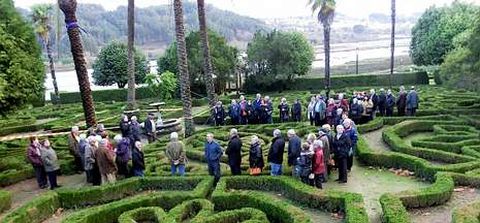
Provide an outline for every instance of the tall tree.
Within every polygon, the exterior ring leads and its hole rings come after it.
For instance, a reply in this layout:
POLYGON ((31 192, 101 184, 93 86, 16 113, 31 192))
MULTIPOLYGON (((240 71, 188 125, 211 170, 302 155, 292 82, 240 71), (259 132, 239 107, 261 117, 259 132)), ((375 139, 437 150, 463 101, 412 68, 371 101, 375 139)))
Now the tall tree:
POLYGON ((214 107, 217 99, 216 97, 215 88, 213 80, 213 75, 212 60, 209 47, 208 30, 207 32, 206 18, 205 5, 204 0, 197 0, 197 4, 199 23, 200 39, 201 37, 203 56, 203 62, 206 88, 210 107, 214 107))
POLYGON ((193 120, 191 107, 192 107, 188 67, 187 53, 185 37, 184 17, 183 12, 183 7, 182 0, 174 0, 174 6, 175 28, 177 46, 178 68, 180 79, 181 96, 183 104, 183 108, 185 129, 185 136, 187 137, 193 135, 195 130, 193 120))
POLYGON ((323 27, 324 37, 324 42, 325 64, 325 85, 327 99, 329 96, 331 84, 330 77, 330 37, 331 25, 333 21, 335 14, 335 9, 336 5, 335 0, 309 0, 309 4, 311 7, 312 12, 318 11, 317 17, 318 21, 322 23, 323 27))
POLYGON ((55 68, 54 61, 52 53, 52 45, 50 39, 50 31, 53 29, 51 24, 53 8, 51 4, 40 4, 32 6, 31 11, 32 11, 31 16, 34 25, 34 29, 37 35, 40 37, 47 52, 47 56, 49 60, 49 66, 54 89, 55 98, 51 101, 55 101, 59 99, 59 92, 55 72, 55 68))
POLYGON ((392 82, 394 66, 394 61, 395 43, 395 34, 396 16, 396 5, 395 0, 391 0, 391 23, 392 27, 391 34, 391 49, 390 68, 390 78, 389 80, 390 88, 392 88, 392 82))
POLYGON ((82 103, 87 127, 90 127, 96 125, 95 109, 91 92, 90 85, 83 48, 80 36, 80 31, 79 26, 77 22, 76 13, 77 4, 76 0, 58 0, 59 6, 65 16, 65 21, 68 35, 70 41, 71 49, 80 90, 80 94, 82 99, 82 103))
POLYGON ((128 86, 128 94, 127 98, 128 104, 128 108, 132 110, 136 108, 135 93, 135 71, 134 48, 134 36, 135 32, 134 25, 135 22, 134 17, 134 11, 135 13, 134 6, 135 8, 134 0, 128 0, 128 17, 127 21, 128 29, 128 44, 127 42, 128 50, 128 86))

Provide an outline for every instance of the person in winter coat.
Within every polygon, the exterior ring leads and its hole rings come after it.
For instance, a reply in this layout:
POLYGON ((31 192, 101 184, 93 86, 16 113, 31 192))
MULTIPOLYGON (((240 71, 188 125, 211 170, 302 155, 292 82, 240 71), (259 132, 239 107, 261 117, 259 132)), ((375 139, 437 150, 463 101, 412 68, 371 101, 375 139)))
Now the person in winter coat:
POLYGON ((395 104, 395 98, 392 93, 390 89, 387 91, 386 104, 386 116, 389 117, 393 116, 393 112, 395 104))
POLYGON ((241 173, 241 165, 242 155, 241 157, 242 142, 239 136, 238 137, 238 133, 237 129, 231 129, 230 132, 230 139, 227 146, 226 153, 228 156, 228 162, 231 170, 231 174, 234 175, 240 175, 241 173))
POLYGON ((378 97, 378 106, 379 112, 382 117, 385 116, 386 112, 386 98, 385 91, 382 87, 380 90, 380 93, 378 97))
POLYGON ((140 141, 136 141, 135 144, 135 145, 132 150, 132 170, 133 176, 143 177, 144 175, 145 165, 144 158, 144 154, 142 150, 143 145, 142 144, 140 141))
POLYGON ((262 151, 259 139, 256 135, 253 135, 251 138, 251 144, 249 152, 249 166, 251 169, 256 168, 264 169, 264 163, 262 151))
POLYGON ((88 144, 87 138, 86 134, 80 134, 79 139, 79 153, 82 164, 82 167, 84 167, 85 163, 85 150, 88 144))
POLYGON ((320 189, 322 189, 322 182, 326 176, 326 159, 324 155, 325 153, 323 150, 324 146, 323 145, 323 141, 319 140, 315 140, 313 144, 313 150, 314 152, 312 160, 312 171, 314 175, 314 179, 313 182, 314 186, 320 189))
POLYGON ((363 109, 362 105, 360 104, 357 98, 353 98, 353 99, 350 111, 350 116, 356 123, 360 123, 361 117, 362 117, 363 109))
POLYGON ((308 118, 310 122, 310 126, 311 124, 313 127, 315 120, 315 114, 314 110, 316 102, 316 98, 313 96, 312 95, 311 100, 309 104, 307 109, 308 113, 308 118))
POLYGON ((225 110, 223 106, 221 101, 218 101, 213 109, 213 112, 215 120, 215 125, 218 126, 223 126, 225 123, 225 110))
POLYGON ((263 114, 262 117, 262 123, 265 124, 272 124, 273 122, 272 113, 273 115, 273 105, 271 101, 269 96, 265 96, 263 101, 262 106, 261 104, 263 114))
POLYGON ((247 100, 246 102, 244 95, 240 96, 240 100, 239 104, 240 110, 240 123, 241 125, 245 125, 248 124, 249 111, 248 110, 248 105, 247 100))
POLYGON ((334 138, 333 142, 334 152, 336 159, 336 164, 338 167, 339 171, 339 175, 337 180, 335 180, 340 182, 338 183, 347 183, 347 162, 352 143, 350 137, 345 133, 344 132, 344 128, 341 124, 336 127, 337 132, 336 136, 334 138))
POLYGON ((398 116, 405 116, 406 109, 406 105, 407 93, 405 92, 405 88, 404 86, 400 86, 400 90, 399 95, 396 102, 397 108, 398 116))
POLYGON ((287 154, 288 156, 288 165, 293 167, 292 170, 292 176, 297 177, 298 175, 298 170, 296 170, 298 167, 296 162, 298 157, 300 156, 301 148, 301 139, 296 135, 295 130, 291 129, 287 131, 287 134, 289 143, 288 144, 287 154))
POLYGON ((419 106, 419 97, 416 91, 414 86, 412 86, 410 91, 407 96, 406 101, 407 115, 410 116, 415 116, 417 110, 419 106))
POLYGON ((342 108, 338 108, 335 113, 335 122, 333 126, 341 125, 343 121, 342 117, 344 113, 342 108))
POLYGON ((311 151, 313 151, 313 144, 317 137, 314 133, 310 133, 310 135, 309 133, 306 140, 306 144, 307 142, 310 146, 311 151))
POLYGON ((147 118, 144 123, 145 133, 149 143, 151 143, 155 141, 156 139, 156 124, 154 120, 154 116, 155 117, 153 113, 149 113, 147 118))
POLYGON ((275 129, 273 132, 273 139, 268 154, 267 162, 269 162, 271 167, 271 175, 273 176, 277 176, 282 175, 283 157, 285 145, 285 141, 283 138, 279 129, 275 129))
POLYGON ((302 107, 299 99, 296 99, 294 105, 293 103, 291 114, 292 112, 292 117, 294 122, 301 122, 301 117, 302 107))
POLYGON ((129 119, 127 115, 121 115, 121 117, 120 124, 119 124, 122 137, 129 137, 130 135, 130 124, 129 119))
POLYGON ((44 164, 41 158, 41 146, 36 136, 32 136, 31 138, 30 136, 30 144, 27 150, 27 158, 30 163, 35 171, 35 175, 37 182, 39 188, 43 189, 47 188, 47 178, 45 170, 44 164))
POLYGON ((279 116, 280 122, 288 122, 289 116, 289 106, 285 98, 283 98, 282 97, 281 102, 278 106, 279 112, 279 116))
POLYGON ((101 183, 101 179, 99 171, 98 166, 95 159, 95 151, 97 150, 98 146, 98 142, 95 136, 89 136, 87 139, 87 143, 85 147, 85 153, 84 162, 85 160, 84 166, 86 174, 87 183, 91 183, 94 185, 100 185, 101 183))
POLYGON ((42 142, 41 149, 41 157, 48 179, 50 185, 50 189, 53 190, 56 188, 60 187, 57 183, 57 175, 60 168, 55 150, 51 147, 50 142, 47 138, 42 142))
POLYGON ((312 184, 313 177, 312 179, 310 175, 312 172, 312 163, 313 151, 310 150, 310 146, 307 142, 302 145, 302 151, 301 149, 300 155, 297 159, 298 170, 298 174, 300 177, 302 182, 309 185, 313 185, 312 184))
POLYGON ((255 120, 254 124, 260 124, 262 119, 262 101, 261 94, 257 94, 256 97, 256 98, 253 103, 254 112, 255 120))
POLYGON ((337 106, 336 106, 333 98, 330 98, 328 101, 328 105, 326 110, 326 114, 327 124, 332 125, 336 124, 335 123, 335 119, 336 115, 337 106))
POLYGON ((339 106, 338 106, 340 109, 341 107, 344 112, 349 112, 350 109, 348 100, 345 97, 343 93, 340 93, 338 97, 339 101, 339 106))
POLYGON ((118 170, 118 175, 123 177, 121 178, 126 178, 129 176, 128 163, 130 159, 131 151, 130 153, 131 143, 130 138, 118 135, 114 137, 114 138, 116 142, 116 150, 114 150, 116 155, 115 163, 116 163, 118 170))
POLYGON ((185 165, 187 160, 186 155, 184 144, 178 139, 178 133, 173 131, 170 135, 170 141, 166 146, 165 154, 169 161, 171 166, 171 173, 173 177, 177 172, 177 169, 180 176, 184 176, 185 174, 185 165))
POLYGON ((318 95, 317 95, 316 99, 316 103, 314 107, 315 117, 315 126, 321 126, 323 123, 325 118, 326 108, 327 107, 324 101, 322 96, 318 95))
POLYGON ((247 124, 252 124, 256 123, 256 116, 255 112, 254 107, 251 101, 249 100, 247 103, 247 108, 248 118, 247 116, 248 121, 247 124))
POLYGON ((348 154, 347 163, 347 168, 348 172, 350 172, 353 164, 353 158, 356 153, 357 142, 358 140, 358 135, 355 127, 354 126, 354 122, 350 119, 347 118, 343 123, 344 129, 344 134, 345 134, 350 137, 351 143, 351 148, 348 154))
POLYGON ((237 125, 239 124, 240 114, 240 107, 236 101, 237 100, 232 100, 229 109, 228 113, 231 120, 231 124, 233 125, 237 125))
POLYGON ((334 139, 329 135, 329 130, 326 130, 328 129, 322 127, 319 131, 319 135, 318 140, 322 141, 322 148, 324 163, 326 170, 324 173, 323 177, 323 181, 326 182, 328 181, 328 177, 330 174, 331 170, 333 167, 329 161, 330 161, 332 148, 331 149, 332 143, 330 142, 334 139))
POLYGON ((374 89, 371 89, 370 92, 370 97, 369 97, 372 102, 373 105, 371 113, 370 112, 371 118, 369 119, 373 120, 376 116, 377 110, 378 108, 379 98, 374 89))
POLYGON ((207 161, 209 174, 210 176, 214 176, 214 184, 215 186, 218 182, 221 176, 220 161, 220 159, 223 154, 222 148, 220 146, 215 140, 214 142, 214 135, 211 133, 207 133, 207 141, 205 144, 205 160, 207 161))
POLYGON ((131 118, 130 127, 130 141, 132 142, 141 141, 141 127, 139 121, 138 123, 138 119, 136 116, 132 116, 131 118))
POLYGON ((79 145, 79 141, 80 139, 79 134, 80 134, 78 126, 73 126, 69 135, 68 136, 68 145, 70 153, 74 158, 75 168, 78 173, 82 172, 84 168, 83 169, 83 165, 82 160, 80 156, 79 145))
POLYGON ((95 152, 95 156, 97 164, 98 164, 99 170, 101 176, 101 180, 102 184, 113 183, 117 182, 116 181, 116 177, 117 167, 115 163, 114 154, 112 154, 109 150, 108 152, 107 143, 108 139, 103 139, 99 142, 99 146, 98 148, 95 152))

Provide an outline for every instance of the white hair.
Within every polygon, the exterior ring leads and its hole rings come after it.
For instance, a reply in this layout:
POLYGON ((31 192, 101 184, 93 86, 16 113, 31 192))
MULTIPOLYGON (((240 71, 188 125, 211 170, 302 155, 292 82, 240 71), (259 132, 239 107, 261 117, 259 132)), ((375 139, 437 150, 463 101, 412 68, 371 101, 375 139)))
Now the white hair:
POLYGON ((370 92, 372 94, 376 93, 375 92, 375 89, 371 89, 370 92))
POLYGON ((353 98, 353 104, 358 104, 358 99, 357 98, 353 98))
POLYGON ((338 108, 336 111, 337 115, 341 115, 343 113, 343 109, 342 108, 338 108))
POLYGON ((295 135, 296 134, 294 129, 289 129, 287 132, 288 135, 295 135))
POLYGON ((343 99, 344 98, 344 94, 343 93, 339 93, 338 97, 339 99, 343 99))
POLYGON ((323 147, 323 141, 319 140, 315 140, 313 143, 313 145, 315 148, 318 147, 323 147))
POLYGON ((99 142, 103 139, 102 138, 100 135, 96 135, 95 138, 96 141, 99 142))
POLYGON ((257 135, 253 135, 251 138, 252 143, 254 143, 259 142, 259 139, 257 135))
POLYGON ((72 126, 71 131, 74 132, 79 131, 79 127, 77 126, 72 126))
POLYGON ((97 141, 97 140, 96 136, 91 135, 93 136, 88 136, 87 141, 90 143, 96 141, 97 141))
POLYGON ((178 137, 179 137, 177 132, 172 132, 170 135, 170 139, 173 140, 174 139, 178 139, 178 137))
POLYGON ((230 134, 233 135, 238 135, 238 130, 234 128, 233 127, 230 131, 230 134))
POLYGON ((137 121, 138 120, 136 116, 132 116, 131 119, 133 121, 137 121))
POLYGON ((282 98, 281 100, 282 102, 286 102, 286 98, 282 98))
POLYGON ((351 127, 353 123, 353 121, 351 119, 347 118, 348 119, 345 119, 343 123, 344 127, 348 127, 346 126, 351 127))
POLYGON ((212 137, 213 139, 214 135, 213 133, 207 133, 206 137, 207 136, 208 137, 212 137))
POLYGON ((281 135, 281 131, 279 129, 275 129, 273 132, 273 136, 276 137, 280 136, 281 135))
POLYGON ((405 89, 406 88, 402 85, 401 87, 400 85, 400 91, 404 91, 405 89))
POLYGON ((325 124, 321 126, 323 127, 322 128, 330 131, 331 130, 331 126, 329 124, 325 124))
POLYGON ((80 139, 86 139, 87 137, 88 136, 84 133, 80 134, 79 138, 80 136, 80 139))
POLYGON ((265 100, 269 100, 271 98, 269 96, 265 96, 265 100))
POLYGON ((261 97, 261 94, 257 93, 256 96, 257 98, 261 97))
POLYGON ((307 137, 307 140, 315 140, 316 139, 316 135, 314 133, 310 133, 307 137))
POLYGON ((135 147, 137 147, 138 149, 139 145, 142 145, 141 141, 136 141, 135 143, 135 147))
POLYGON ((122 136, 123 135, 118 134, 114 136, 114 140, 118 143, 119 142, 123 139, 122 136))

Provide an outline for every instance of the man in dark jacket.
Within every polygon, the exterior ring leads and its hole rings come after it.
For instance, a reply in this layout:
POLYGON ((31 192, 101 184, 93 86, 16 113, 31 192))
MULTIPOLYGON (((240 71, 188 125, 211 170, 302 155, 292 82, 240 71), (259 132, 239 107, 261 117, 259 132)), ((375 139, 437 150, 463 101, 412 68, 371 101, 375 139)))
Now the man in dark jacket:
POLYGON ((419 98, 414 86, 412 86, 410 91, 407 96, 406 101, 407 115, 410 116, 415 116, 416 112, 416 111, 418 108, 419 102, 419 98))
POLYGON ((298 170, 297 172, 298 167, 296 161, 299 156, 300 156, 301 150, 301 139, 298 137, 293 129, 289 129, 287 133, 289 143, 288 144, 288 151, 287 149, 288 155, 288 164, 289 166, 293 166, 292 171, 292 176, 296 177, 297 175, 298 170))
POLYGON ((240 96, 239 106, 240 122, 241 125, 245 125, 248 124, 248 120, 249 114, 248 109, 248 105, 247 100, 246 102, 244 95, 240 96))
POLYGON ((241 167, 241 161, 242 157, 241 156, 242 142, 239 137, 237 129, 231 129, 230 132, 230 139, 227 146, 226 153, 228 156, 228 160, 232 175, 239 175, 241 174, 241 170, 240 165, 241 167))
POLYGON ((346 134, 344 132, 344 128, 342 125, 338 125, 336 129, 337 130, 337 134, 334 138, 333 145, 334 149, 334 153, 336 157, 337 164, 339 171, 339 176, 337 180, 335 180, 340 182, 338 183, 347 183, 347 161, 349 153, 351 146, 351 141, 350 137, 346 134))
POLYGON ((47 184, 47 177, 46 173, 41 157, 41 151, 40 144, 37 137, 33 136, 34 137, 30 137, 30 144, 27 150, 27 158, 30 163, 35 171, 35 175, 39 188, 43 189, 48 187, 47 184))
POLYGON ((297 122, 301 122, 301 115, 302 109, 301 104, 299 99, 296 99, 295 102, 292 107, 292 113, 293 121, 297 122))
POLYGON ((132 151, 132 172, 133 176, 137 176, 142 177, 144 176, 145 165, 144 160, 144 154, 142 150, 142 144, 140 141, 136 141, 132 151))
POLYGON ((273 115, 273 105, 271 101, 269 96, 265 96, 262 104, 262 108, 263 114, 262 123, 265 124, 272 124, 273 122, 272 113, 273 115))
POLYGON ((141 133, 141 127, 136 116, 132 116, 131 118, 130 129, 130 136, 131 142, 141 141, 141 136, 140 131, 141 133))
POLYGON ((127 115, 122 114, 119 126, 121 131, 122 137, 128 137, 130 134, 130 125, 129 120, 127 115))
POLYGON ((253 103, 254 114, 255 118, 255 124, 260 124, 261 122, 262 112, 262 101, 261 94, 257 94, 256 97, 256 98, 253 103))
POLYGON ((289 106, 285 98, 282 98, 281 101, 280 105, 278 105, 279 113, 280 122, 288 122, 289 116, 289 106))
POLYGON ((390 89, 387 91, 386 106, 386 116, 389 117, 393 116, 393 112, 395 104, 395 98, 392 93, 390 89))
POLYGON ((214 141, 214 136, 212 133, 208 133, 207 136, 207 141, 205 144, 205 159, 208 163, 208 167, 209 175, 214 176, 214 185, 216 185, 217 184, 219 180, 221 175, 220 166, 220 159, 223 153, 222 149, 218 143, 214 141))
POLYGON ((271 175, 273 176, 277 176, 282 175, 283 154, 284 154, 285 141, 281 135, 281 131, 279 129, 275 129, 273 133, 274 138, 271 145, 268 155, 268 159, 266 160, 270 163, 271 169, 271 175))
POLYGON ((371 115, 371 119, 373 120, 376 116, 377 111, 379 102, 379 98, 374 89, 371 89, 370 92, 370 98, 372 101, 373 105, 371 115))
POLYGON ((382 117, 385 116, 386 112, 386 98, 385 91, 382 87, 380 90, 380 95, 378 97, 378 104, 379 112, 382 117))
POLYGON ((234 125, 238 125, 240 120, 240 107, 236 100, 232 100, 229 109, 228 113, 231 120, 231 124, 234 125))
POLYGON ((404 86, 400 86, 400 90, 399 95, 396 102, 398 114, 398 116, 405 116, 406 108, 406 104, 407 92, 406 94, 404 86))
POLYGON ((151 143, 155 141, 156 139, 156 124, 154 120, 154 115, 153 113, 149 113, 147 118, 144 123, 145 133, 147 137, 149 143, 151 143))
POLYGON ((224 125, 225 115, 225 110, 223 106, 221 101, 218 101, 213 109, 214 110, 213 112, 215 120, 215 125, 218 126, 222 126, 224 125))
POLYGON ((115 160, 118 170, 118 175, 124 177, 122 178, 127 178, 129 173, 128 168, 128 163, 130 159, 130 147, 131 149, 130 140, 128 137, 122 137, 118 135, 114 137, 114 138, 117 144, 116 147, 116 162, 115 160))

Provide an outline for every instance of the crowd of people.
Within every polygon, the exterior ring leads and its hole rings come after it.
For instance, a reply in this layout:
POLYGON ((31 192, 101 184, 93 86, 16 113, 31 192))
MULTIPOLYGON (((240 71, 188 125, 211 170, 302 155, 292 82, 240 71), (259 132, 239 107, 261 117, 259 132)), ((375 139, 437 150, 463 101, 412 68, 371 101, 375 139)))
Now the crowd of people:
MULTIPOLYGON (((307 118, 312 125, 320 126, 324 124, 337 125, 343 114, 348 114, 355 123, 365 123, 374 118, 378 112, 381 116, 393 116, 396 107, 398 116, 414 116, 418 107, 419 102, 419 98, 414 86, 412 86, 410 92, 406 92, 402 85, 396 99, 391 90, 380 89, 379 95, 374 88, 367 92, 354 92, 350 100, 346 98, 344 93, 337 94, 336 100, 334 97, 327 98, 320 95, 313 96, 307 106, 303 109, 300 99, 296 99, 291 106, 287 102, 286 98, 282 98, 278 107, 280 122, 286 122, 291 121, 298 122, 302 121, 302 110, 306 109, 307 118)), ((225 125, 228 116, 232 125, 261 124, 269 124, 273 123, 272 115, 274 110, 272 102, 269 96, 263 97, 258 93, 254 101, 248 100, 242 95, 239 100, 232 100, 227 111, 220 100, 212 110, 216 126, 225 125)))

